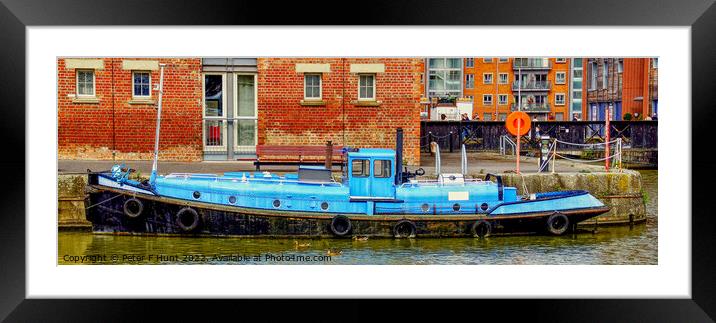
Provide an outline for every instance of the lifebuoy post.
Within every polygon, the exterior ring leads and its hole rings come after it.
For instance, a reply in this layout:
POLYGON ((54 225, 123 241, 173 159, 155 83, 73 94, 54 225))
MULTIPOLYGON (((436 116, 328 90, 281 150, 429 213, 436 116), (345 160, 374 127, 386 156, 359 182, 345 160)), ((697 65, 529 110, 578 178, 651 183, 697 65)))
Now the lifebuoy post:
POLYGON ((509 133, 516 136, 516 172, 520 175, 520 137, 528 132, 530 128, 531 124, 529 117, 525 112, 519 111, 515 111, 510 114, 505 121, 505 125, 509 133))

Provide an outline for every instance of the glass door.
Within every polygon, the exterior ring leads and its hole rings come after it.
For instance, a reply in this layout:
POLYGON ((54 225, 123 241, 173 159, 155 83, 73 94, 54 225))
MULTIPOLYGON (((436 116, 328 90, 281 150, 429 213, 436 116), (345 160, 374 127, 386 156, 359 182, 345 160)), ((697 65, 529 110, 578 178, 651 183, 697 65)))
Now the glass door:
POLYGON ((224 92, 224 75, 220 74, 205 74, 203 83, 204 87, 203 110, 203 144, 206 157, 210 155, 226 155, 227 146, 226 143, 227 139, 226 132, 227 122, 226 117, 226 102, 224 92))
POLYGON ((235 74, 235 87, 234 122, 234 128, 233 132, 234 136, 234 152, 235 158, 247 157, 255 154, 255 149, 257 142, 257 99, 256 74, 235 74))

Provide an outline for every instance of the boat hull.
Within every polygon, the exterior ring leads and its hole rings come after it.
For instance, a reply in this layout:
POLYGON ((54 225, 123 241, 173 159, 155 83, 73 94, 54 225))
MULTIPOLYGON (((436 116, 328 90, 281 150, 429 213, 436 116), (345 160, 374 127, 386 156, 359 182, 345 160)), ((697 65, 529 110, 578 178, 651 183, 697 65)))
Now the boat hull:
MULTIPOLYGON (((87 218, 92 224, 93 233, 204 236, 271 237, 296 237, 347 238, 359 236, 392 238, 401 237, 472 237, 477 235, 476 223, 484 221, 489 222, 491 235, 513 234, 546 233, 546 221, 555 211, 534 212, 506 215, 472 214, 446 215, 408 214, 382 214, 376 215, 278 211, 235 207, 156 196, 95 185, 89 195, 87 218), (142 206, 138 216, 128 216, 125 202, 135 198, 142 206), (195 213, 196 221, 179 219, 195 213), (335 222, 338 215, 343 221, 335 222), (347 231, 345 218, 349 223, 347 231), (344 225, 337 229, 335 225, 344 225)), ((568 218, 571 230, 578 223, 608 211, 608 207, 592 207, 579 209, 563 210, 558 211, 568 218)))

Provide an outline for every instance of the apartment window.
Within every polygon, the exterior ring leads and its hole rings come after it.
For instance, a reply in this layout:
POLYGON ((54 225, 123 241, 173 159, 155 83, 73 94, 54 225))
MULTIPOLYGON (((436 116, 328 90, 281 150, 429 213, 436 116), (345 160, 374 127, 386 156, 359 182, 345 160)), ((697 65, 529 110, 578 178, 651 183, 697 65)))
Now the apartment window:
POLYGON ((150 81, 151 77, 149 72, 142 71, 133 72, 133 97, 150 97, 150 81))
POLYGON ((493 59, 494 58, 485 58, 483 59, 484 63, 492 63, 493 59))
POLYGON ((582 78, 583 73, 582 69, 575 69, 573 72, 573 77, 576 78, 582 78))
POLYGON ((620 58, 617 62, 617 67, 618 73, 622 73, 623 71, 623 60, 621 59, 620 58))
POLYGON ((465 97, 465 98, 472 102, 473 100, 474 102, 474 97, 470 95, 466 96, 465 97))
POLYGON ((564 63, 566 62, 566 58, 562 57, 558 58, 556 58, 556 62, 559 63, 564 63))
POLYGON ((658 68, 658 58, 653 58, 651 61, 652 64, 652 68, 658 68))
POLYGON ((491 121, 492 119, 492 114, 490 113, 484 113, 483 116, 483 120, 486 121, 491 121))
POLYGON ((483 76, 483 83, 486 84, 492 84, 493 80, 493 74, 491 73, 484 73, 483 76))
POLYGON ((498 104, 501 105, 507 105, 508 101, 508 95, 504 94, 500 94, 499 96, 498 94, 498 104))
POLYGON ((492 95, 490 94, 485 94, 487 95, 483 95, 483 104, 486 105, 491 105, 493 101, 492 100, 492 95))
POLYGON ((371 74, 366 74, 364 75, 360 75, 359 82, 359 100, 375 100, 375 75, 371 74))
POLYGON ((499 84, 507 84, 508 82, 508 73, 499 73, 499 84))
POLYGON ((608 61, 604 60, 603 64, 602 79, 602 88, 607 88, 608 78, 608 61))
POLYGON ((466 58, 466 67, 474 67, 474 58, 466 58))
POLYGON ((321 74, 304 74, 304 85, 305 83, 304 92, 304 98, 308 100, 312 99, 315 100, 320 100, 322 95, 321 90, 321 74))
POLYGON ((555 105, 564 105, 565 103, 565 94, 563 93, 556 93, 555 96, 555 105))
POLYGON ((566 72, 557 72, 556 75, 556 84, 565 84, 566 82, 566 72))
POLYGON ((466 78, 465 82, 466 86, 467 89, 471 89, 474 88, 474 74, 466 74, 466 78))
POLYGON ((499 62, 501 63, 508 62, 508 58, 504 57, 500 57, 502 58, 499 58, 499 62))
POLYGON ((498 120, 501 121, 505 121, 507 117, 507 114, 505 113, 499 113, 498 116, 498 120))
POLYGON ((76 86, 77 90, 77 96, 95 96, 94 70, 77 70, 76 73, 77 82, 76 86))
POLYGON ((555 114, 555 120, 558 121, 563 121, 564 119, 564 113, 563 113, 560 112, 555 114))
POLYGON ((596 61, 591 63, 590 72, 590 89, 596 89, 597 87, 597 74, 598 72, 597 67, 598 69, 596 61))

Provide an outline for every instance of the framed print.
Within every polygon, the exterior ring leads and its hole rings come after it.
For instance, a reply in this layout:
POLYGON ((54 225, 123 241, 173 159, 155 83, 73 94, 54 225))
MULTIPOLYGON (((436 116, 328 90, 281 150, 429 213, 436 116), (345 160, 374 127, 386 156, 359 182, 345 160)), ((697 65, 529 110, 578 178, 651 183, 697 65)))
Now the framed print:
POLYGON ((236 301, 231 298, 289 298, 282 313, 253 313, 265 318, 290 315, 317 306, 333 313, 370 317, 364 308, 382 303, 345 304, 336 298, 460 298, 436 305, 511 309, 519 305, 522 317, 564 320, 654 320, 709 321, 715 314, 710 266, 713 222, 708 211, 709 177, 707 150, 713 97, 715 7, 712 1, 602 4, 597 2, 489 5, 428 3, 415 7, 397 3, 373 5, 340 18, 326 5, 314 11, 296 10, 278 26, 260 19, 270 7, 260 3, 187 3, 180 7, 160 2, 143 3, 139 8, 116 2, 77 3, 3 0, 1 9, 3 89, 2 130, 9 148, 4 158, 7 182, 0 220, 3 255, 0 314, 9 321, 184 319, 195 313, 154 309, 193 308, 200 314, 225 310, 232 316, 257 304, 255 300, 236 301), (327 26, 303 25, 317 14, 327 26))

